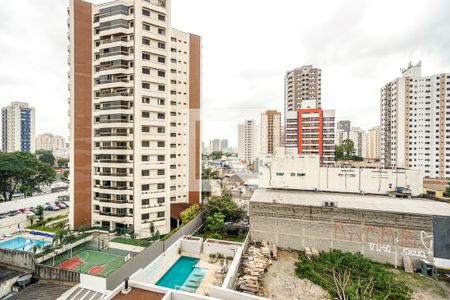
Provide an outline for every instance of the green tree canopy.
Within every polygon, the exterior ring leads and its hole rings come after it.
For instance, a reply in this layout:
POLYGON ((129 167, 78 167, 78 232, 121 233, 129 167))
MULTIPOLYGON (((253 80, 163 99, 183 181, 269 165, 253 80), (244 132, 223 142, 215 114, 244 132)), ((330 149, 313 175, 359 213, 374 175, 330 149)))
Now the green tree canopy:
POLYGON ((354 144, 352 140, 348 139, 345 139, 342 144, 342 148, 344 156, 345 157, 349 157, 354 155, 355 151, 354 144))
POLYGON ((211 215, 210 215, 207 217, 205 222, 207 230, 209 230, 213 232, 214 233, 221 233, 223 228, 224 220, 224 215, 220 213, 215 213, 211 215))
POLYGON ((203 171, 202 175, 202 179, 218 179, 219 177, 219 175, 217 171, 213 171, 211 168, 207 168, 203 171))
POLYGON ((55 163, 55 158, 50 150, 39 150, 35 152, 37 157, 41 162, 48 164, 48 165, 53 167, 55 163))
POLYGON ((216 160, 220 159, 223 155, 223 152, 221 151, 213 151, 211 154, 211 159, 216 160))
POLYGON ((69 159, 66 159, 62 158, 58 160, 57 159, 57 163, 58 167, 63 168, 67 168, 69 163, 69 159))
POLYGON ((20 192, 26 195, 30 195, 34 192, 40 190, 40 184, 51 184, 55 179, 55 173, 53 168, 37 159, 34 155, 28 152, 12 152, 8 153, 4 152, 0 152, 0 202, 11 201, 14 193, 20 192))
POLYGON ((245 215, 245 210, 237 205, 229 195, 223 196, 214 196, 209 199, 205 207, 209 210, 209 215, 214 215, 215 213, 219 213, 223 215, 225 222, 229 221, 234 222, 241 220, 245 215))
POLYGON ((182 224, 186 224, 191 220, 197 216, 200 210, 200 206, 198 204, 194 204, 179 214, 182 220, 182 224))

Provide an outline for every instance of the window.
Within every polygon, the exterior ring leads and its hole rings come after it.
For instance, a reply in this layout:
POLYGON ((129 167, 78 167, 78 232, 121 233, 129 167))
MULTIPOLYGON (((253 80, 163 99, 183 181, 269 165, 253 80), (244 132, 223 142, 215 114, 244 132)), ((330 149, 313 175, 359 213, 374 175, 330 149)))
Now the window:
POLYGON ((143 219, 141 220, 149 220, 149 213, 144 213, 146 214, 142 214, 141 218, 143 219))
POLYGON ((150 45, 150 39, 144 38, 142 40, 143 45, 150 45))
POLYGON ((163 99, 158 99, 158 105, 165 105, 165 100, 163 99))
POLYGON ((141 205, 149 205, 150 199, 142 199, 141 203, 143 204, 141 205))
POLYGON ((278 172, 277 171, 276 176, 284 176, 284 173, 278 172))
POLYGON ((157 132, 160 133, 165 133, 165 128, 163 127, 158 127, 157 132))
POLYGON ((163 71, 159 70, 158 72, 158 76, 161 77, 165 77, 165 71, 163 71))
POLYGON ((165 216, 165 212, 163 211, 161 212, 157 212, 157 217, 159 218, 163 218, 165 216))
POLYGON ((145 118, 149 118, 150 117, 150 113, 145 111, 142 112, 142 117, 145 118))
POLYGON ((165 142, 163 141, 158 141, 157 145, 159 146, 157 147, 165 147, 165 142))
POLYGON ((158 57, 158 62, 161 63, 165 63, 165 57, 159 56, 158 57))
POLYGON ((142 157, 142 161, 149 161, 149 156, 147 155, 143 155, 142 157))
POLYGON ((144 82, 142 84, 142 88, 145 89, 150 89, 150 83, 144 82))
POLYGON ((142 176, 149 176, 150 175, 150 171, 148 170, 142 170, 142 176))
POLYGON ((163 197, 158 197, 157 199, 157 203, 164 203, 165 202, 165 198, 163 197))
POLYGON ((142 141, 142 147, 150 147, 150 142, 148 141, 142 141))
POLYGON ((158 183, 157 185, 157 189, 164 189, 165 188, 165 184, 163 183, 158 183))
POLYGON ((165 43, 161 42, 158 42, 158 48, 163 49, 165 49, 165 43))
POLYGON ((157 118, 160 119, 165 119, 165 114, 163 113, 158 113, 158 114, 157 118))
POLYGON ((165 29, 163 28, 158 28, 158 34, 163 35, 167 34, 165 33, 165 29))
POLYGON ((165 156, 163 155, 158 155, 157 157, 157 161, 165 161, 165 156))
POLYGON ((142 60, 144 60, 149 61, 150 59, 150 54, 146 53, 142 53, 142 60))
POLYGON ((150 127, 148 126, 142 126, 142 132, 146 132, 146 133, 150 132, 150 127))
POLYGON ((148 97, 142 97, 142 103, 150 104, 148 103, 150 103, 150 98, 148 97))
POLYGON ((158 14, 158 20, 163 21, 165 21, 166 17, 164 16, 166 15, 158 14))
POLYGON ((142 68, 142 73, 145 74, 150 75, 150 68, 144 68, 146 67, 142 68))
POLYGON ((146 184, 141 186, 142 191, 148 191, 150 189, 149 184, 146 184))
POLYGON ((142 12, 143 15, 146 16, 150 16, 150 11, 145 9, 143 9, 142 12))

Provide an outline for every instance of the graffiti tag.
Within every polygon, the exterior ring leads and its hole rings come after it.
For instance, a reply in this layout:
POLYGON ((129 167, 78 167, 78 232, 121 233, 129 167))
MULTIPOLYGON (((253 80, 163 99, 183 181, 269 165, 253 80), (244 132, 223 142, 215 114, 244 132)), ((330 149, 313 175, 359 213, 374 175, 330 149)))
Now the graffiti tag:
POLYGON ((403 248, 402 251, 402 255, 405 256, 414 256, 424 258, 426 258, 426 255, 424 251, 415 249, 403 248))
POLYGON ((391 253, 391 247, 390 245, 386 245, 380 244, 369 243, 370 250, 372 251, 388 253, 391 253))

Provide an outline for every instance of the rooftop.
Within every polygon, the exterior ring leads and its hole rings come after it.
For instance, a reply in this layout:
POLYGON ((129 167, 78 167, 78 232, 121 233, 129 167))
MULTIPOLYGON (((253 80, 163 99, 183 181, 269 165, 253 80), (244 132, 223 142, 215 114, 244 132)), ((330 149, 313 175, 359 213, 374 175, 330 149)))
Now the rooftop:
POLYGON ((132 287, 131 291, 127 294, 124 294, 120 293, 112 299, 117 300, 124 300, 128 299, 139 300, 162 300, 165 295, 165 294, 137 288, 133 287, 132 287))
POLYGON ((1 283, 15 277, 20 275, 24 273, 18 271, 12 270, 2 267, 0 267, 0 283, 1 283))
POLYGON ((67 291, 73 287, 69 285, 62 285, 41 283, 37 283, 29 286, 22 290, 18 293, 7 299, 14 300, 27 300, 32 299, 47 300, 53 300, 59 297, 67 291))
POLYGON ((304 191, 298 190, 264 189, 257 189, 254 193, 250 201, 253 202, 275 203, 297 205, 322 207, 324 201, 332 201, 337 202, 337 207, 342 208, 401 213, 406 213, 428 215, 450 216, 450 204, 421 198, 404 199, 391 197, 382 195, 366 195, 345 193, 323 192, 304 191))

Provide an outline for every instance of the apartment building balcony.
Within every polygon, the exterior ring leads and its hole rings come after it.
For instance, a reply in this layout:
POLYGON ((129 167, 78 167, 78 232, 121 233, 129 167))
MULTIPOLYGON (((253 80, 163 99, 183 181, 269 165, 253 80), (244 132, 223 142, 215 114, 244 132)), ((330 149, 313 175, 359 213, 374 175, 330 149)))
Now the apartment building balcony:
POLYGON ((134 203, 132 201, 124 200, 117 200, 108 198, 100 197, 94 197, 94 201, 97 201, 105 203, 125 204, 130 204, 134 203))
POLYGON ((129 215, 125 212, 110 212, 98 211, 98 214, 104 216, 122 217, 124 217, 128 216, 132 217, 132 215, 129 215))
POLYGON ((134 189, 132 187, 124 186, 119 186, 101 185, 94 185, 94 188, 106 190, 118 190, 122 191, 126 190, 130 190, 134 189))

